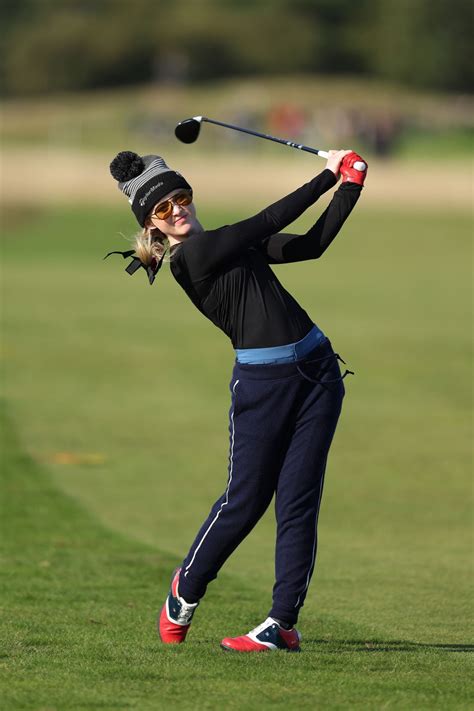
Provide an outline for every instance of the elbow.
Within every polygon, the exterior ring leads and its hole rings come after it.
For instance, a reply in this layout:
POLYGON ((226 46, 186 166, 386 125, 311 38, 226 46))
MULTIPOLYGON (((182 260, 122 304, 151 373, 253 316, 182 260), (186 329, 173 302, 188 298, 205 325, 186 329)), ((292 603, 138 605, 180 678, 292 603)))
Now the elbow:
POLYGON ((305 254, 304 255, 300 255, 300 260, 302 261, 315 260, 320 258, 324 252, 326 250, 318 248, 316 249, 313 247, 311 250, 307 250, 305 254))

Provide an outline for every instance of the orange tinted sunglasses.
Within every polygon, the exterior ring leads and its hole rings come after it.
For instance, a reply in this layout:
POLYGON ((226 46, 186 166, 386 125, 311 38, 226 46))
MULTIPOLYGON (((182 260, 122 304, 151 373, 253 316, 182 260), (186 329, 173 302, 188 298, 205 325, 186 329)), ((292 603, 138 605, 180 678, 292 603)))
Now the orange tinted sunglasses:
POLYGON ((158 204, 152 213, 152 216, 163 220, 168 218, 172 213, 173 207, 174 205, 187 206, 192 202, 193 197, 191 191, 183 190, 162 203, 158 204))

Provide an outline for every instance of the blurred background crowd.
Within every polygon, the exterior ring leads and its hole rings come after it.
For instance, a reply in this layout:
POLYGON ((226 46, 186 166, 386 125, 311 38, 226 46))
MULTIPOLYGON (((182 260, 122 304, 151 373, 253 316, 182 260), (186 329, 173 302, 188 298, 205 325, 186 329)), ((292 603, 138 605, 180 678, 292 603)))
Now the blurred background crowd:
MULTIPOLYGON (((448 150, 465 149, 472 137, 472 106, 473 64, 470 46, 473 5, 469 0, 348 0, 175 0, 171 3, 163 0, 3 0, 0 6, 2 65, 0 79, 2 94, 9 102, 21 100, 30 120, 19 111, 5 114, 5 141, 40 140, 53 144, 105 145, 98 124, 112 122, 106 108, 114 109, 113 133, 120 124, 126 133, 147 139, 169 135, 170 125, 181 117, 175 113, 188 107, 185 98, 193 88, 199 87, 201 102, 194 93, 194 114, 220 110, 220 118, 314 145, 317 140, 327 145, 355 142, 358 148, 381 157, 409 153, 420 140, 429 155, 433 135, 448 150), (78 93, 96 107, 95 118, 78 115, 78 104, 64 117, 64 105, 78 93), (32 115, 31 107, 53 96, 63 96, 62 109, 49 116, 32 115), (148 87, 150 103, 141 106, 133 92, 121 103, 116 92, 126 88, 148 87), (220 104, 205 94, 210 91, 226 100, 220 104)), ((227 132, 217 137, 218 145, 239 141, 244 149, 249 143, 227 132)))

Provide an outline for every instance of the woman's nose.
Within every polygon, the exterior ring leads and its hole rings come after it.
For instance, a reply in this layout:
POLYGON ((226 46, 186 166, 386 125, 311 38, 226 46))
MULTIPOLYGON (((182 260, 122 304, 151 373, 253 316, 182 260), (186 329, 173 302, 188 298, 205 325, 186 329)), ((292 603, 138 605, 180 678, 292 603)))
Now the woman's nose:
POLYGON ((183 206, 178 204, 179 203, 173 203, 173 214, 180 214, 183 208, 183 206))

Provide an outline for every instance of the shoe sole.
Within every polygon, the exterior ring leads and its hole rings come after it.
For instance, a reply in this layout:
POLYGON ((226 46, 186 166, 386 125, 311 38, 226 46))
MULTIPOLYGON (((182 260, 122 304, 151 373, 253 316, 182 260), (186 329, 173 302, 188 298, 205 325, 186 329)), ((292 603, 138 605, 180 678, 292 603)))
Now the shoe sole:
POLYGON ((302 651, 300 647, 292 649, 284 649, 286 650, 280 649, 274 650, 266 649, 268 650, 241 651, 228 647, 220 643, 221 650, 231 653, 242 654, 263 653, 266 651, 270 652, 273 651, 293 653, 299 653, 302 651))

